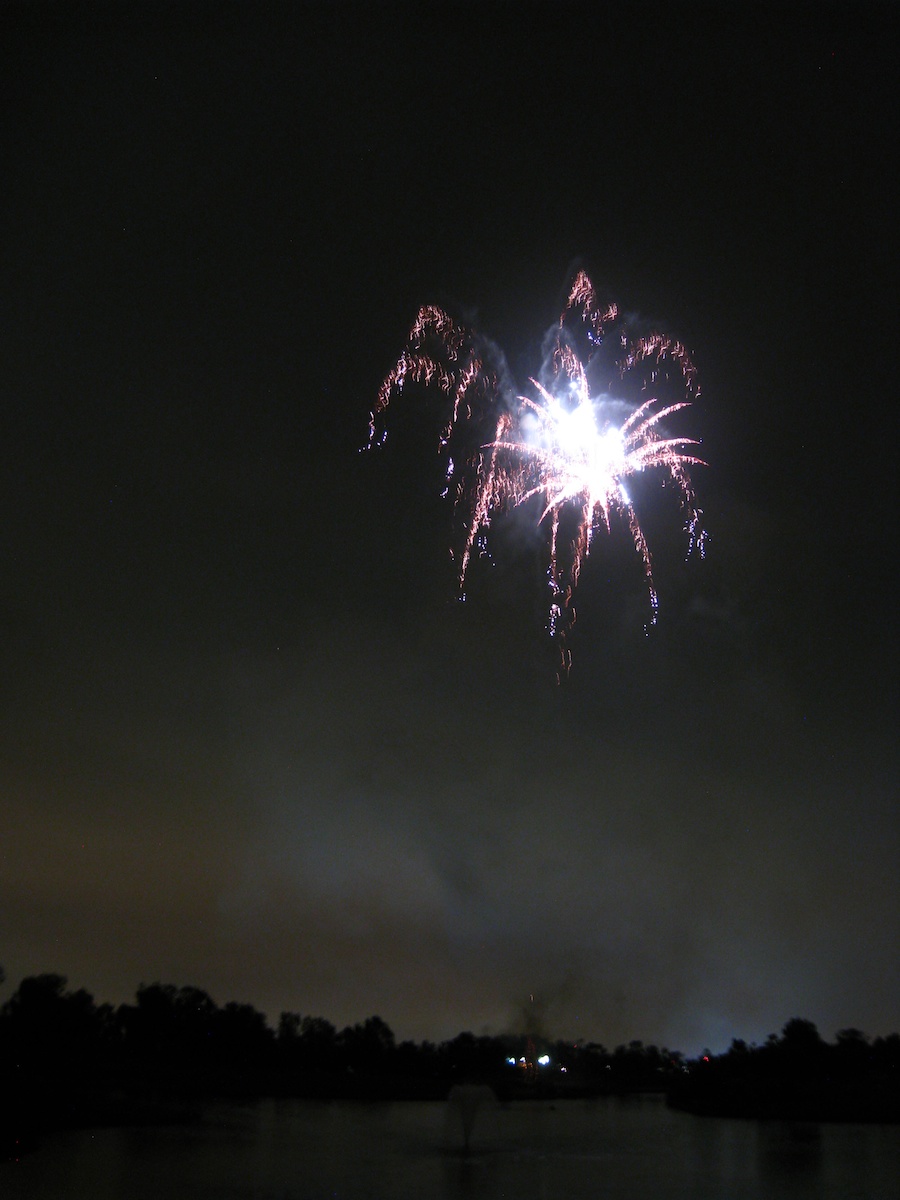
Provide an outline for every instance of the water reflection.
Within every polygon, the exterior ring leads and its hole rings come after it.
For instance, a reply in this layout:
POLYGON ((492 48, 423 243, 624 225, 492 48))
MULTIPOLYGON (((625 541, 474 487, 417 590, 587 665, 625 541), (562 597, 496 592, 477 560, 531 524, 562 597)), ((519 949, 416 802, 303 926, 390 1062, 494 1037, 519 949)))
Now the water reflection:
POLYGON ((450 1104, 359 1104, 286 1101, 212 1108, 202 1124, 191 1127, 70 1133, 47 1139, 40 1152, 0 1168, 0 1194, 12 1200, 43 1200, 50 1196, 76 1200, 248 1200, 430 1200, 493 1200, 504 1195, 523 1200, 793 1200, 897 1199, 896 1181, 900 1176, 900 1139, 894 1126, 829 1126, 709 1120, 671 1111, 654 1098, 474 1106, 466 1140, 464 1095, 450 1104))
POLYGON ((756 1124, 756 1144, 760 1179, 766 1184, 773 1196, 815 1197, 821 1194, 823 1158, 823 1147, 821 1127, 813 1123, 767 1121, 756 1124))

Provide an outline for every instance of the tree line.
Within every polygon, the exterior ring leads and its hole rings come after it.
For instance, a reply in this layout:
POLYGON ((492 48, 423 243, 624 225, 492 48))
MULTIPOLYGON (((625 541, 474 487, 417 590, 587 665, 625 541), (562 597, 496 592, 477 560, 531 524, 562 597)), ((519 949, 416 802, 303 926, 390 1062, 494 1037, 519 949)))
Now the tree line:
POLYGON ((737 1117, 759 1117, 780 1119, 900 1122, 900 1036, 896 1033, 872 1039, 857 1028, 840 1029, 832 1044, 825 1041, 812 1021, 794 1017, 785 1024, 780 1036, 771 1033, 762 1046, 735 1039, 726 1053, 716 1056, 704 1052, 669 1082, 669 1104, 698 1114, 737 1117))
POLYGON ((688 1060, 679 1052, 634 1040, 609 1050, 598 1042, 569 1042, 515 1034, 489 1036, 463 1032, 444 1042, 397 1041, 391 1028, 377 1015, 340 1029, 323 1017, 282 1011, 275 1027, 250 1004, 230 1002, 221 1007, 201 988, 155 982, 138 987, 133 1004, 98 1004, 85 989, 70 990, 64 975, 44 974, 26 978, 0 1009, 0 1124, 7 1149, 36 1129, 188 1118, 200 1103, 213 1098, 249 1099, 264 1096, 366 1099, 444 1099, 454 1083, 489 1083, 501 1099, 664 1091, 672 1105, 698 1113, 733 1115, 819 1115, 841 1119, 895 1119, 900 1080, 900 1035, 871 1039, 856 1029, 840 1030, 834 1044, 825 1043, 812 1023, 795 1017, 760 1047, 736 1039, 726 1053, 688 1060))
POLYGON ((250 1004, 230 1002, 221 1007, 201 988, 158 983, 140 985, 133 1004, 98 1004, 85 989, 69 990, 64 975, 46 974, 25 978, 0 1010, 0 1067, 5 1075, 60 1080, 82 1078, 89 1070, 93 1079, 154 1089, 167 1087, 185 1095, 234 1090, 315 1091, 343 1080, 347 1091, 360 1090, 363 1080, 388 1079, 414 1081, 433 1081, 438 1089, 459 1078, 506 1078, 514 1082, 540 1079, 539 1059, 547 1059, 548 1077, 569 1073, 632 1088, 658 1083, 658 1076, 683 1062, 683 1055, 634 1041, 608 1052, 600 1043, 572 1043, 512 1034, 492 1036, 463 1032, 444 1042, 397 1041, 391 1028, 377 1015, 340 1029, 324 1018, 283 1011, 275 1028, 250 1004))
POLYGON ((282 1011, 275 1027, 251 1004, 230 1002, 221 1007, 200 987, 155 983, 140 985, 133 1004, 98 1003, 86 989, 70 989, 64 975, 44 974, 25 978, 0 1010, 0 1150, 9 1155, 38 1130, 63 1127, 189 1119, 209 1099, 251 1099, 264 1096, 360 1099, 445 1099, 454 1083, 487 1082, 501 1098, 663 1089, 665 1077, 683 1063, 682 1055, 635 1041, 608 1051, 598 1043, 577 1044, 512 1034, 492 1036, 463 1032, 444 1042, 397 1040, 391 1028, 377 1014, 340 1029, 323 1017, 282 1011))

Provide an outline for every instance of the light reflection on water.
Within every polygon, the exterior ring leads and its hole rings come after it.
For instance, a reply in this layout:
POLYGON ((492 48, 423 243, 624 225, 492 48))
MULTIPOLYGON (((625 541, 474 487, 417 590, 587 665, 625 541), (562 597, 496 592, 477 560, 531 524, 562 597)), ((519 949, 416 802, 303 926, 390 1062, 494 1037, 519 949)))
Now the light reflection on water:
POLYGON ((56 1135, 18 1164, 0 1164, 0 1194, 13 1200, 122 1200, 403 1200, 438 1197, 448 1200, 596 1200, 723 1200, 896 1200, 900 1166, 900 1130, 895 1126, 847 1126, 701 1119, 668 1110, 660 1099, 646 1097, 489 1106, 478 1110, 467 1154, 458 1112, 450 1105, 422 1102, 363 1105, 340 1102, 268 1101, 246 1106, 215 1106, 200 1125, 167 1128, 102 1130, 56 1135))

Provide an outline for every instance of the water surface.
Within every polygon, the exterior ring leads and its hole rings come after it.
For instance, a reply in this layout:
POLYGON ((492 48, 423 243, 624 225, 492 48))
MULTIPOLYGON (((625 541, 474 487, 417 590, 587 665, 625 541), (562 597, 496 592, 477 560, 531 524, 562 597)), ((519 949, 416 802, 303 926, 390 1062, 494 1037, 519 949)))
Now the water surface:
POLYGON ((0 1195, 15 1200, 162 1200, 429 1200, 433 1197, 532 1200, 795 1200, 897 1200, 900 1175, 900 1129, 895 1126, 829 1125, 703 1119, 670 1110, 656 1097, 547 1103, 523 1102, 478 1110, 466 1154, 459 1112, 446 1104, 265 1101, 246 1106, 214 1106, 199 1125, 71 1132, 45 1138, 40 1150, 15 1164, 0 1164, 0 1195))

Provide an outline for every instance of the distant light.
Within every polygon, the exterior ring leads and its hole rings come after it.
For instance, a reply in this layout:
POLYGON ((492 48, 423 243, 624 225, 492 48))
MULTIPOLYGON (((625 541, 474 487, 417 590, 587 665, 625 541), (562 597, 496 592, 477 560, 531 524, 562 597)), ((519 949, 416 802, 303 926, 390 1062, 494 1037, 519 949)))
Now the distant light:
POLYGON ((514 1057, 507 1057, 506 1060, 507 1064, 511 1065, 515 1065, 516 1061, 514 1057))
POLYGON ((550 1059, 549 1055, 545 1054, 538 1058, 538 1064, 542 1066, 546 1066, 550 1063, 550 1059))

